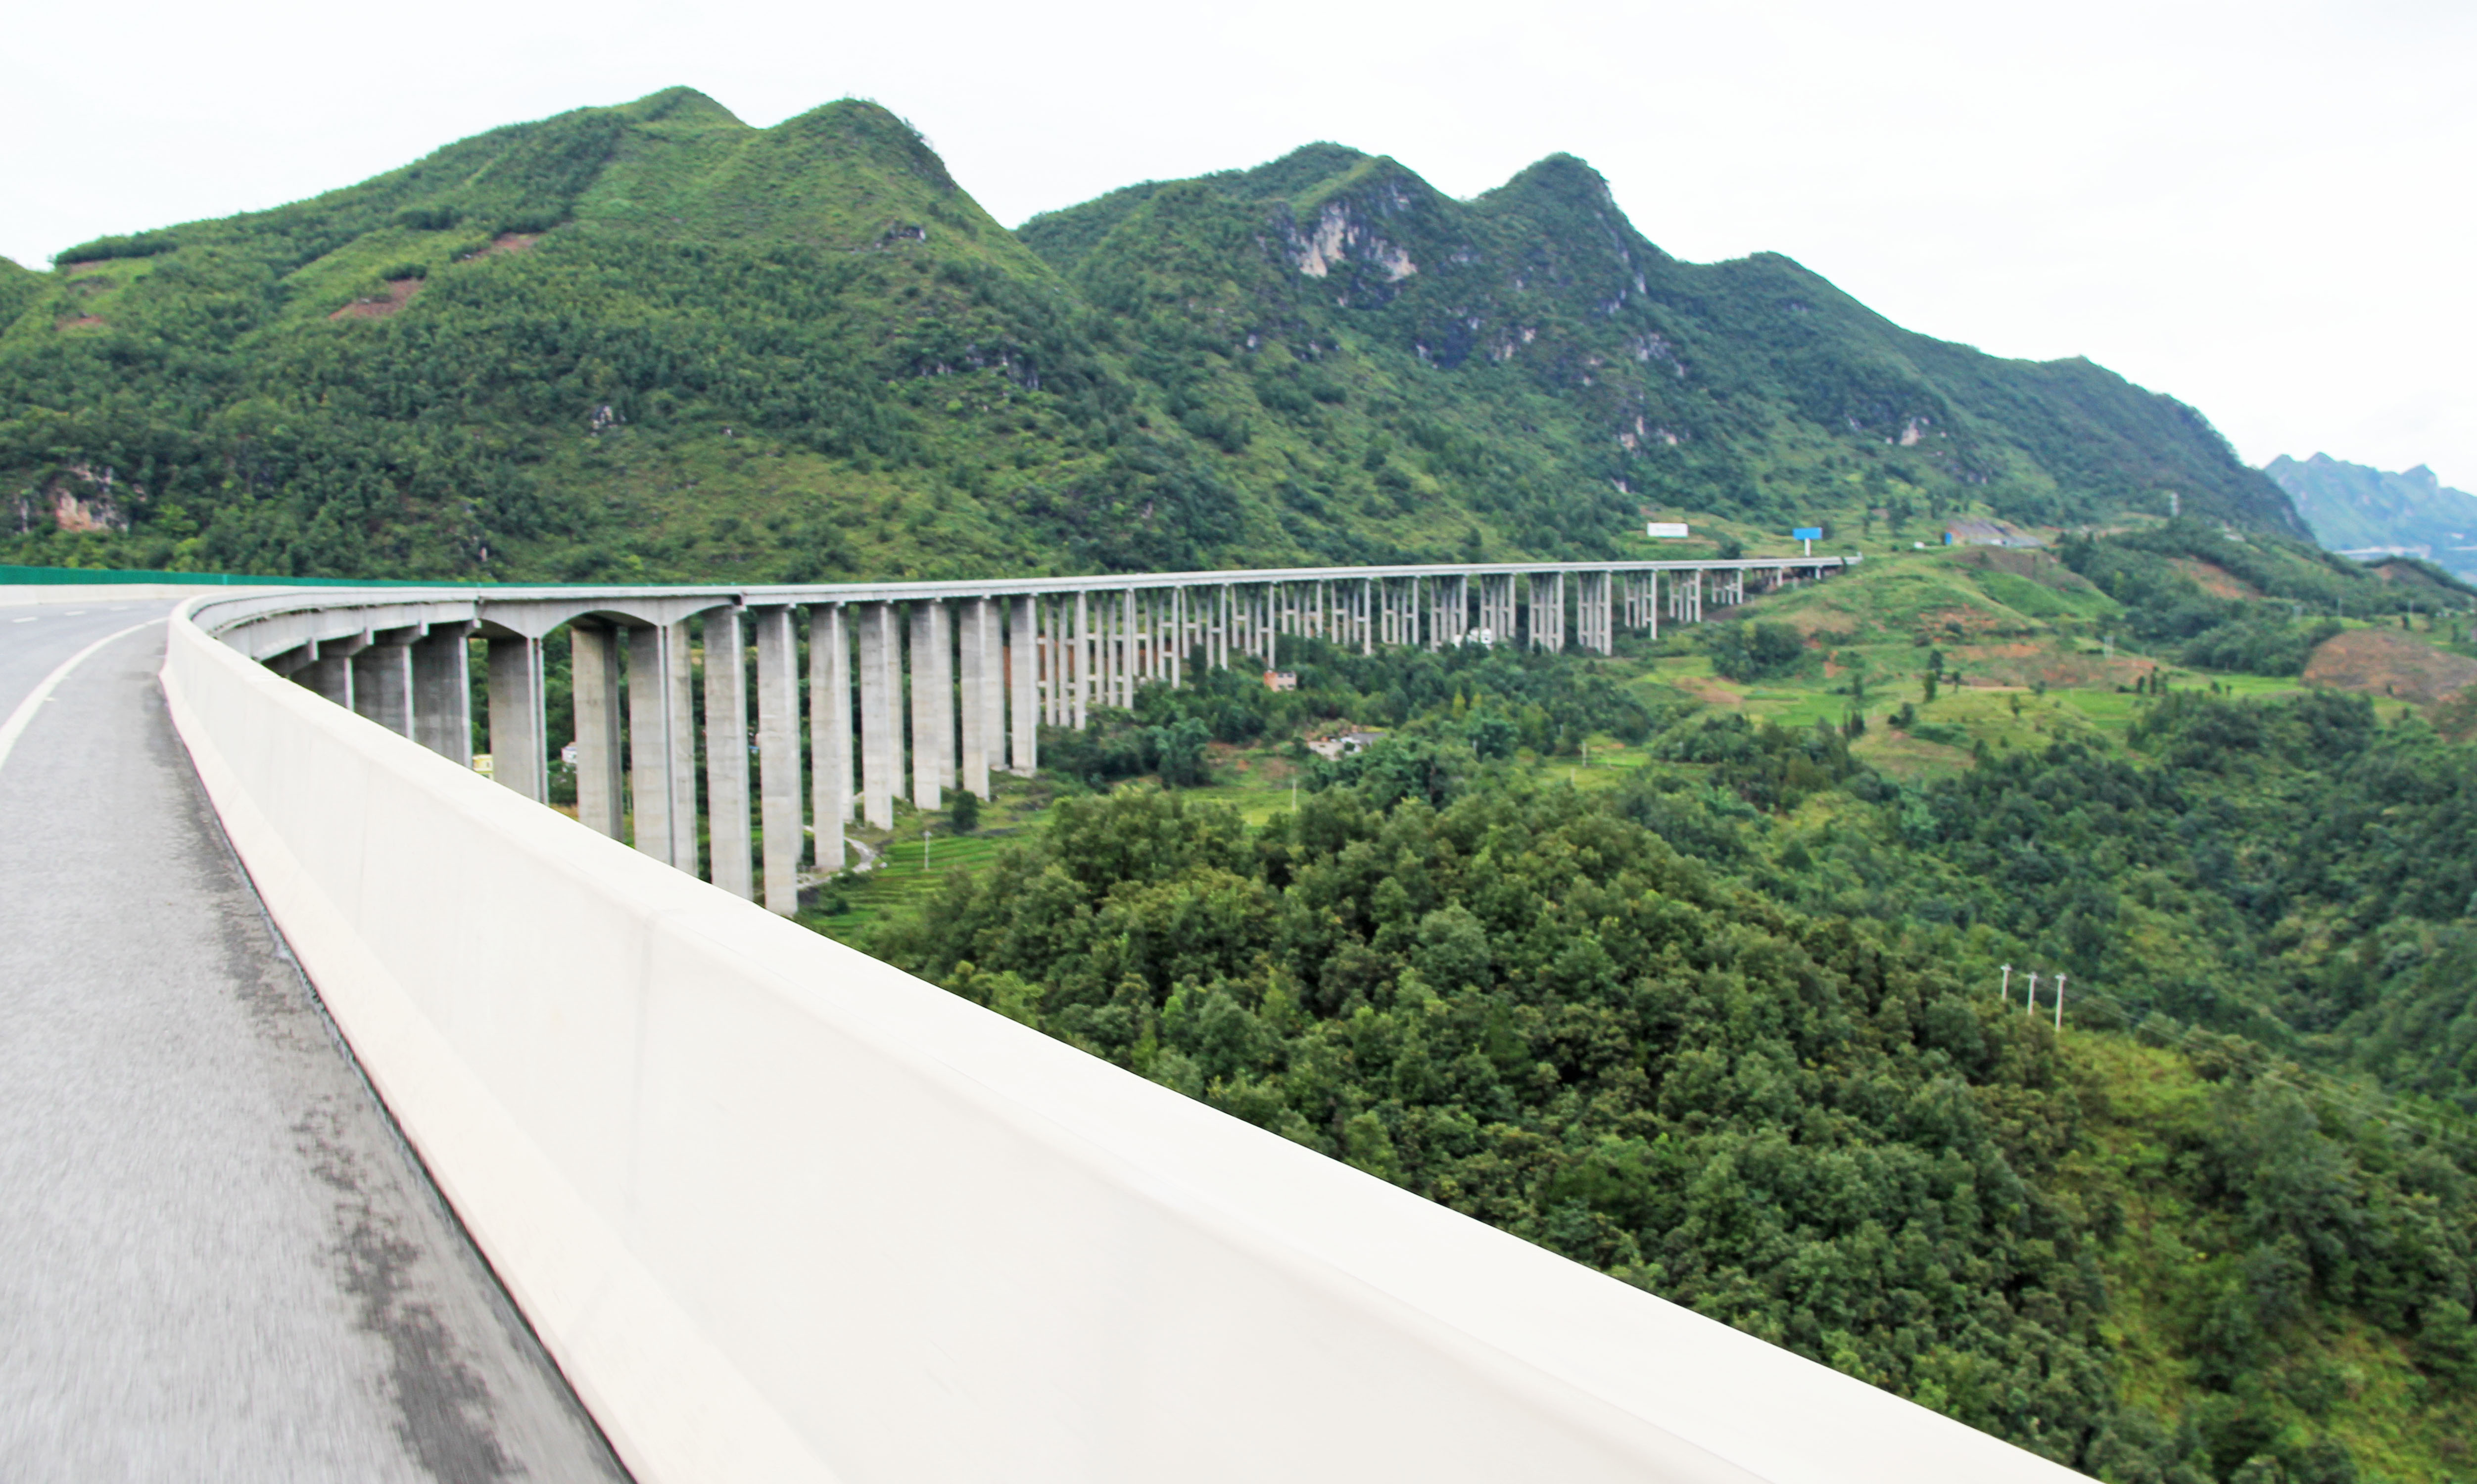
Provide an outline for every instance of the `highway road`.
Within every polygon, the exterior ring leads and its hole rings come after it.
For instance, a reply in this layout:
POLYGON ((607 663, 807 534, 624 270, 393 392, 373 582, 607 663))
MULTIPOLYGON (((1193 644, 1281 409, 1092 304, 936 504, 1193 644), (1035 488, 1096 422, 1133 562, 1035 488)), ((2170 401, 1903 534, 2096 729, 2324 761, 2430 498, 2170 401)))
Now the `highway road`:
POLYGON ((388 1119, 266 919, 172 731, 157 680, 168 601, 0 606, 0 719, 8 718, 64 660, 107 638, 28 714, 13 744, 0 722, 0 1476, 12 1480, 618 1480, 627 1477, 388 1119))

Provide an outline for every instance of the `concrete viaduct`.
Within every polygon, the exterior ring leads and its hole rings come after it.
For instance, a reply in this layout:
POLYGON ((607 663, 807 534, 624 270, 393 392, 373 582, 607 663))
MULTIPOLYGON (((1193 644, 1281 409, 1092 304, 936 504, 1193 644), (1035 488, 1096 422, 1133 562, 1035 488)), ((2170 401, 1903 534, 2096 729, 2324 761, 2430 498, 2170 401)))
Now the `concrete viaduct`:
POLYGON ((749 812, 747 666, 705 664, 711 881, 696 878, 690 650, 754 649, 755 787, 768 847, 800 838, 805 794, 829 864, 847 816, 1033 766, 1034 723, 1071 724, 1192 664, 1263 664, 1291 632, 1364 647, 1492 639, 1607 652, 1618 623, 1643 628, 1839 564, 1757 562, 1351 570, 781 588, 238 591, 0 625, 0 1078, 10 1276, 0 1445, 15 1478, 614 1479, 659 1484, 1342 1480, 2062 1484, 2069 1470, 1577 1264, 1133 1075, 785 921, 797 854, 730 842, 749 812), (544 806, 542 638, 565 624, 573 646, 582 823, 544 806), (469 766, 466 654, 484 639, 495 782, 469 766), (799 725, 820 765, 801 788, 799 725), (807 708, 793 640, 808 631, 807 708))
POLYGON ((442 591, 349 602, 294 593, 218 606, 213 624, 233 647, 314 691, 453 759, 470 764, 469 636, 487 641, 487 730, 495 781, 542 803, 554 739, 544 723, 543 638, 563 625, 570 632, 579 820, 693 875, 701 871, 697 772, 702 754, 711 881, 785 915, 795 911, 805 834, 813 829, 816 870, 844 868, 846 822, 890 829, 898 800, 930 809, 958 788, 988 799, 992 773, 1035 771, 1039 726, 1083 728, 1094 706, 1131 706, 1138 684, 1180 684, 1188 665, 1273 667, 1282 636, 1308 636, 1355 650, 1486 642, 1610 655, 1619 627, 1651 634, 1774 586, 1828 576, 1843 557, 1332 568, 825 586, 442 591), (692 653, 744 653, 754 644, 754 668, 704 664, 704 746, 694 722, 692 653), (763 857, 752 860, 751 788, 758 798, 763 857), (810 729, 806 790, 799 728, 810 729))

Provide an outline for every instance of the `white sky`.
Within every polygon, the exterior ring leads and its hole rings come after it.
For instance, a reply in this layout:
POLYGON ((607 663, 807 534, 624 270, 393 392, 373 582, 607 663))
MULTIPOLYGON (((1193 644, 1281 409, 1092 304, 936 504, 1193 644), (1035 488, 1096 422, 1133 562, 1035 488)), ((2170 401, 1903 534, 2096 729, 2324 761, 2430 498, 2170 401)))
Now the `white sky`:
POLYGON ((438 0, 413 9, 238 0, 221 7, 142 0, 111 8, 19 7, 8 21, 11 82, 0 100, 0 252, 31 265, 86 237, 276 204, 362 179, 485 128, 687 83, 761 126, 842 95, 874 96, 925 130, 966 188, 1007 223, 1127 183, 1255 163, 1319 137, 1395 156, 1451 194, 1473 195, 1556 149, 1590 160, 1650 239, 1688 260, 1784 251, 1905 326, 2014 357, 2085 356, 2200 407, 2250 460, 2317 452, 2395 469, 2426 461, 2448 482, 2477 490, 2477 272, 2471 272, 2477 7, 2461 0, 2246 0, 2240 3, 1834 3, 1256 6, 717 3, 700 7, 624 0, 438 0))

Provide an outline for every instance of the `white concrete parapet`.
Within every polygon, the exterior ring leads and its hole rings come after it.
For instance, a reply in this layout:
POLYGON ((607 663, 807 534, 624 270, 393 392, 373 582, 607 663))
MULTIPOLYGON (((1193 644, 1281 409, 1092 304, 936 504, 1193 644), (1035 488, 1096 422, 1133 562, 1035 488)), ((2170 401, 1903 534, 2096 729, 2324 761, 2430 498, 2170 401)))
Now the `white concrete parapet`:
POLYGON ((642 1484, 766 1481, 1309 1480, 2065 1481, 2069 1472, 1257 1129, 892 970, 533 803, 274 673, 210 633, 219 600, 202 599, 175 615, 163 677, 176 725, 252 879, 377 1087, 533 1324, 642 1484))

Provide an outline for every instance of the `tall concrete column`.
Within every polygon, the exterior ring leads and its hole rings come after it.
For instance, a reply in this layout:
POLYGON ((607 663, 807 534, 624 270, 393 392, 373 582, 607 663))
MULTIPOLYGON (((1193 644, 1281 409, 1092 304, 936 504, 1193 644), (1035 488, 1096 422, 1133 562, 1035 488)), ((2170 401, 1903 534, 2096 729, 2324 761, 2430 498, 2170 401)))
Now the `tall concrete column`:
POLYGON ((939 664, 942 604, 922 601, 912 606, 909 664, 911 737, 913 771, 912 802, 923 812, 940 807, 946 765, 942 754, 951 730, 938 703, 945 689, 939 664))
POLYGON ((1071 632, 1068 603, 1063 597, 1054 596, 1041 599, 1041 622, 1043 627, 1044 692, 1047 705, 1046 724, 1064 729, 1071 720, 1071 695, 1069 681, 1071 632))
POLYGON ((939 745, 938 755, 938 781, 942 790, 952 791, 959 787, 959 759, 956 658, 955 609, 944 602, 933 604, 934 657, 937 675, 932 698, 939 745))
POLYGON ((686 731, 687 718, 676 713, 673 670, 686 668, 685 646, 679 643, 678 626, 659 625, 626 630, 627 722, 633 812, 632 845, 639 852, 670 864, 676 862, 675 825, 685 828, 693 851, 693 812, 675 820, 676 790, 673 785, 673 761, 679 750, 674 731, 686 731))
POLYGON ((1109 707, 1113 701, 1111 656, 1112 620, 1111 607, 1106 599, 1096 596, 1088 606, 1091 639, 1086 649, 1090 670, 1090 680, 1081 688, 1087 696, 1088 709, 1109 707))
POLYGON ((988 775, 1004 770, 1008 748, 1008 733, 1005 722, 1005 653, 1002 629, 1003 603, 999 600, 985 598, 975 601, 981 612, 979 679, 982 749, 985 770, 979 792, 984 799, 991 797, 988 775))
POLYGON ((621 839, 625 804, 621 760, 622 737, 619 670, 620 636, 617 631, 581 621, 570 624, 572 697, 576 727, 579 822, 613 839, 621 839))
POLYGON ((1071 724, 1078 730, 1085 730, 1091 699, 1091 658, 1093 648, 1091 630, 1091 608, 1088 593, 1079 591, 1075 595, 1074 631, 1072 640, 1071 724))
POLYGON ((802 790, 798 660, 792 610, 788 605, 749 609, 748 618, 756 645, 758 785, 763 905, 782 916, 795 915, 798 907, 798 873, 802 853, 802 790))
POLYGON ((290 678, 297 683, 348 709, 355 706, 353 657, 368 644, 365 634, 355 637, 315 642, 315 657, 292 672, 290 678))
POLYGON ((986 660, 982 637, 991 606, 988 599, 965 599, 959 604, 956 624, 959 648, 959 686, 961 740, 959 787, 983 799, 989 797, 985 680, 986 660))
POLYGON ((1120 707, 1132 709, 1138 674, 1138 594, 1131 587, 1123 593, 1119 610, 1120 619, 1113 692, 1120 707))
POLYGON ((465 621, 431 625, 425 634, 411 647, 413 688, 413 732, 415 741, 464 768, 472 761, 468 637, 472 625, 465 621))
POLYGON ((669 731, 671 755, 666 768, 671 791, 670 818, 673 867, 692 876, 700 875, 700 850, 697 797, 697 738, 694 717, 693 646, 688 619, 670 624, 667 650, 672 658, 667 673, 670 684, 668 702, 674 717, 669 731))
POLYGON ((1037 769, 1038 708, 1037 665, 1038 660, 1037 598, 1026 596, 1013 599, 1013 626, 1008 652, 1010 675, 1011 770, 1018 776, 1031 777, 1037 769))
MULTIPOLYGON (((1057 613, 1055 601, 1042 595, 1017 601, 1030 603, 1033 624, 1031 637, 1035 654, 1035 680, 1038 725, 1057 726, 1061 690, 1058 679, 1057 649, 1057 613)), ((1020 645, 1024 639, 1024 632, 1019 624, 1015 640, 1020 645)), ((1015 760, 1020 772, 1023 754, 1018 747, 1015 760)))
POLYGON ((547 803, 547 746, 540 640, 535 636, 491 636, 488 641, 488 719, 494 780, 537 803, 547 803))
POLYGON ((707 806, 712 882, 745 899, 754 900, 750 809, 749 731, 744 625, 738 607, 709 609, 703 620, 707 806))
POLYGON ((844 827, 853 816, 854 791, 851 642, 846 607, 838 605, 819 605, 810 608, 809 712, 811 759, 813 771, 813 861, 820 872, 840 872, 846 863, 844 827))
POLYGON ((353 706, 358 713, 401 735, 412 735, 412 662, 410 649, 417 631, 407 627, 376 633, 371 644, 351 657, 353 706))
POLYGON ((1578 636, 1582 648, 1591 653, 1613 655, 1614 611, 1611 588, 1612 575, 1606 572, 1579 574, 1577 599, 1578 636))
POLYGON ((1173 688, 1179 687, 1183 680, 1183 670, 1191 653, 1190 629, 1192 615, 1187 588, 1179 587, 1171 590, 1168 606, 1173 634, 1168 656, 1168 680, 1173 688))
POLYGON ((891 829, 893 822, 893 802, 901 796, 902 741, 897 710, 902 694, 901 647, 895 606, 890 603, 872 603, 862 608, 859 632, 863 793, 864 821, 875 829, 891 829))

